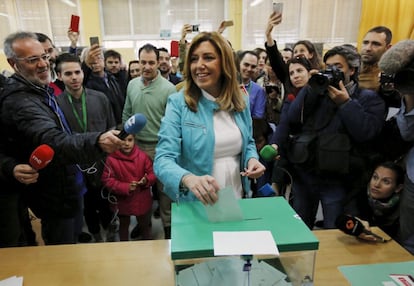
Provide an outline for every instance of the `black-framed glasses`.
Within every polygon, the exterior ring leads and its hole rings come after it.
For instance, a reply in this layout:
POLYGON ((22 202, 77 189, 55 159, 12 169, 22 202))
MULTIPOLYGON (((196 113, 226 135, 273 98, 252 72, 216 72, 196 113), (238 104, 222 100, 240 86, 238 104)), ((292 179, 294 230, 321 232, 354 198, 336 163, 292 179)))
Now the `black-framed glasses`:
POLYGON ((14 59, 18 61, 24 61, 29 64, 31 65, 38 64, 41 60, 46 61, 48 61, 50 58, 50 54, 47 53, 40 56, 36 56, 21 58, 15 57, 14 59))

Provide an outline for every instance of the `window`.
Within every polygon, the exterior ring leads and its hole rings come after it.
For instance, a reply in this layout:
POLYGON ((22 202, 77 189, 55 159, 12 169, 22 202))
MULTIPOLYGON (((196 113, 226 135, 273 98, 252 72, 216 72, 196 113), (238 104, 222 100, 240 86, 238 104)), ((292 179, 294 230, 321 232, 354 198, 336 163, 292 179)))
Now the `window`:
POLYGON ((3 1, 0 4, 0 35, 3 40, 9 34, 18 30, 24 30, 43 33, 49 36, 56 46, 67 46, 69 41, 67 37, 67 32, 70 22, 71 13, 79 15, 77 0, 38 0, 34 1, 30 0, 15 0, 13 1, 3 1))
MULTIPOLYGON (((286 44, 293 43, 301 39, 306 39, 316 43, 323 43, 325 47, 329 47, 339 44, 348 43, 355 44, 357 41, 361 9, 361 0, 349 0, 345 1, 337 0, 277 0, 284 3, 283 12, 283 19, 281 24, 273 28, 272 34, 274 38, 278 43, 279 48, 283 48, 286 44)), ((258 46, 263 47, 265 40, 265 30, 272 6, 271 0, 243 0, 243 12, 244 18, 243 28, 242 47, 246 49, 252 49, 258 46)))
MULTIPOLYGON (((102 11, 103 35, 105 46, 117 47, 116 40, 132 41, 137 49, 148 41, 155 45, 170 48, 170 43, 172 39, 178 40, 181 36, 181 29, 184 24, 200 24, 200 31, 204 30, 209 31, 216 30, 226 14, 226 1, 220 0, 161 0, 157 1, 151 0, 100 0, 100 6, 102 11), (161 35, 161 30, 166 31, 161 35)), ((190 40, 192 35, 187 35, 190 40)))

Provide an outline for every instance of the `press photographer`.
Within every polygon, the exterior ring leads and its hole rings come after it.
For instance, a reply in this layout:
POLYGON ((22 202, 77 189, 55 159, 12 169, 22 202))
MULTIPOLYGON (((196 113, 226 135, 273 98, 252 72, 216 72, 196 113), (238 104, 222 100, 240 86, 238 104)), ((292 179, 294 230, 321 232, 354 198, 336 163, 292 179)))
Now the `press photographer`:
POLYGON ((293 135, 288 147, 288 157, 294 166, 294 178, 292 187, 294 199, 293 206, 305 223, 312 229, 320 200, 323 211, 325 228, 335 228, 335 218, 344 211, 345 200, 349 198, 353 203, 354 198, 347 197, 350 190, 366 187, 362 176, 370 141, 378 135, 382 126, 385 106, 383 101, 373 90, 358 89, 358 73, 360 66, 360 56, 353 50, 344 46, 337 46, 328 51, 324 57, 324 63, 328 68, 315 76, 308 87, 302 89, 290 106, 288 113, 289 125, 293 135))

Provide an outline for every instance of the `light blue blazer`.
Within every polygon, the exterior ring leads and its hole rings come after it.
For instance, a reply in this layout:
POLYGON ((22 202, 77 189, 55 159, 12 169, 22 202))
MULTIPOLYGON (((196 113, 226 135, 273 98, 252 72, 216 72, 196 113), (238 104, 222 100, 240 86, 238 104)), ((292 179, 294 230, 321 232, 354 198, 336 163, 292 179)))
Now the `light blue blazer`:
MULTIPOLYGON (((157 177, 164 185, 164 191, 172 200, 189 201, 193 201, 197 199, 192 192, 186 192, 180 191, 180 183, 183 176, 189 173, 197 175, 212 175, 215 146, 215 139, 213 121, 214 112, 218 109, 218 105, 214 102, 207 99, 203 96, 200 97, 197 112, 190 111, 185 102, 182 89, 180 92, 170 95, 168 99, 165 115, 162 120, 160 129, 158 134, 159 140, 156 149, 156 153, 154 161, 154 170, 157 177)), ((248 98, 246 96, 246 108, 241 112, 234 112, 235 121, 241 132, 242 138, 242 151, 240 165, 240 171, 244 170, 250 158, 258 158, 255 142, 252 136, 252 121, 249 108, 248 98)), ((250 190, 250 184, 247 177, 243 177, 242 180, 244 192, 247 194, 250 190)))

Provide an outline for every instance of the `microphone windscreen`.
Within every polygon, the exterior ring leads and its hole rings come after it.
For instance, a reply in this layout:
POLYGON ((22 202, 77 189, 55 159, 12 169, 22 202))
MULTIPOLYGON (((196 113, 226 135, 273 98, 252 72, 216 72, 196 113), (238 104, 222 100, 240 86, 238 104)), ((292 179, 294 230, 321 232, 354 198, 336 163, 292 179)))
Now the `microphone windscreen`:
POLYGON ((135 134, 142 130, 145 126, 147 121, 145 116, 144 115, 140 113, 136 113, 136 114, 132 116, 125 122, 124 127, 125 132, 126 132, 129 134, 135 134))
POLYGON ((49 146, 47 144, 43 144, 39 146, 32 152, 32 153, 29 159, 29 163, 34 169, 39 170, 45 168, 50 162, 53 158, 54 154, 54 150, 49 146))
POLYGON ((349 215, 341 214, 343 215, 338 216, 335 223, 337 228, 344 232, 344 233, 355 236, 359 236, 364 230, 365 228, 362 223, 361 221, 354 217, 349 215))
POLYGON ((259 153, 260 155, 264 160, 269 162, 274 160, 274 159, 278 154, 277 150, 270 145, 265 145, 260 151, 259 153))
POLYGON ((387 74, 394 74, 396 73, 408 65, 412 61, 414 60, 414 40, 404 40, 399 42, 386 51, 382 56, 379 62, 379 66, 381 70, 387 74))
POLYGON ((118 135, 118 137, 122 140, 123 140, 130 134, 135 134, 142 130, 146 124, 147 121, 145 116, 141 113, 137 113, 132 116, 124 123, 124 127, 118 135))

